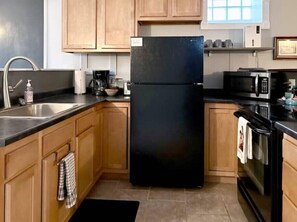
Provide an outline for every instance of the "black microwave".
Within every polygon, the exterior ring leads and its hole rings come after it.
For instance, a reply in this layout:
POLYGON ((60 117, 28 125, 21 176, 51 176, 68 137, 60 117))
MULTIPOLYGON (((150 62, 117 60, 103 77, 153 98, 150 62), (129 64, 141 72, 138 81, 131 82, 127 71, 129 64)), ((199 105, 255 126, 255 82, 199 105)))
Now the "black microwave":
POLYGON ((252 98, 268 100, 274 100, 282 97, 287 89, 288 85, 285 79, 285 77, 282 72, 266 71, 225 71, 223 74, 224 81, 223 82, 225 92, 229 95, 248 98, 252 98))

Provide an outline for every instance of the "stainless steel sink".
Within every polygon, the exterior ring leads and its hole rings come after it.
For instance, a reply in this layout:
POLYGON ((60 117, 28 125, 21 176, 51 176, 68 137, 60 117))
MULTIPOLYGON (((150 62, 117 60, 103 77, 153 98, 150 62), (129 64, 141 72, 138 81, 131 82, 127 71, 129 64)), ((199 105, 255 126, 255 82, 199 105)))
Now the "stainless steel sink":
POLYGON ((39 103, 35 104, 32 104, 15 108, 7 109, 0 112, 0 118, 23 118, 44 119, 49 118, 67 111, 69 111, 83 105, 84 104, 78 103, 39 103))

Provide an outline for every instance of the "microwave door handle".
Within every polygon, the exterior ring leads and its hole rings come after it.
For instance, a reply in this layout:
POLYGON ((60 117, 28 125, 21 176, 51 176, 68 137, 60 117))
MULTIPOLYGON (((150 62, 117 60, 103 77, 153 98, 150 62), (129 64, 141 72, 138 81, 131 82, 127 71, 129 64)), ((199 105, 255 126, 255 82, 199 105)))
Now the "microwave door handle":
POLYGON ((259 76, 260 75, 256 74, 255 81, 255 91, 257 98, 259 95, 259 76))

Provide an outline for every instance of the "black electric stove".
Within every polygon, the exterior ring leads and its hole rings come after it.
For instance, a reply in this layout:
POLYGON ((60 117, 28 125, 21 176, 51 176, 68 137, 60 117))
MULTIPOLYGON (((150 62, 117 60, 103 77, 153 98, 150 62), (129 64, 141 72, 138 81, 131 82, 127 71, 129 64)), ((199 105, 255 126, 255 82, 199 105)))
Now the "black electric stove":
POLYGON ((276 121, 297 121, 297 107, 287 105, 282 101, 274 101, 274 102, 246 100, 239 100, 235 102, 242 108, 233 114, 238 117, 242 116, 249 121, 248 126, 252 129, 253 145, 253 158, 248 160, 246 164, 241 164, 242 172, 238 172, 238 191, 239 201, 243 209, 250 221, 253 221, 252 218, 258 221, 281 221, 282 215, 282 189, 281 185, 282 163, 282 133, 278 132, 274 126, 276 121), (255 158, 254 154, 254 150, 258 153, 259 149, 265 157, 266 161, 263 161, 263 159, 255 158))
POLYGON ((280 101, 267 101, 269 102, 264 101, 244 100, 235 100, 236 103, 241 106, 244 111, 249 115, 254 116, 262 120, 265 125, 273 128, 276 121, 296 121, 297 119, 297 106, 286 105, 284 101, 278 100, 280 101))

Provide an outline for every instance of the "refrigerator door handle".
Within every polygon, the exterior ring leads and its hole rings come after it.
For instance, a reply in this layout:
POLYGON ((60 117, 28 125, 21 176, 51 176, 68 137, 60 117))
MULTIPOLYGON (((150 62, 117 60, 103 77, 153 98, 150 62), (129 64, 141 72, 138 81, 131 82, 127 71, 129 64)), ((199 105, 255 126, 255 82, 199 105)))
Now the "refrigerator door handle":
POLYGON ((192 83, 195 85, 199 86, 203 85, 203 83, 192 83))

